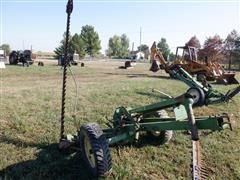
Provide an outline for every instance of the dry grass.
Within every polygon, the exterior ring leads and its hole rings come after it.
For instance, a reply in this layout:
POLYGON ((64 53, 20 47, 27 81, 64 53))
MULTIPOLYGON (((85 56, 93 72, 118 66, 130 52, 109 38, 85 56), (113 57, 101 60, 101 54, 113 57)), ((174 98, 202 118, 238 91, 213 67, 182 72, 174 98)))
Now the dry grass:
MULTIPOLYGON (((57 147, 59 136, 59 129, 62 77, 62 71, 60 67, 56 66, 54 61, 46 61, 44 67, 38 67, 34 65, 28 68, 19 66, 9 66, 1 72, 2 91, 1 95, 0 142, 0 169, 1 173, 12 179, 91 179, 84 166, 79 154, 73 151, 60 152, 57 147)), ((117 68, 124 62, 102 61, 95 62, 85 62, 85 67, 72 67, 79 85, 77 120, 72 119, 74 105, 76 97, 74 83, 69 75, 68 80, 66 118, 66 133, 75 133, 80 124, 96 121, 103 126, 106 121, 106 117, 110 119, 115 108, 119 106, 128 106, 135 107, 162 100, 162 96, 151 92, 151 88, 155 88, 176 96, 187 90, 187 86, 180 81, 169 79, 163 72, 154 74, 148 71, 149 64, 138 64, 135 68, 126 70, 117 68)), ((106 179, 191 179, 190 160, 191 143, 188 136, 182 132, 176 132, 170 144, 162 146, 147 145, 140 148, 128 146, 118 148, 110 148, 113 159, 113 174, 106 179)), ((203 147, 206 164, 213 170, 212 179, 236 179, 240 177, 240 138, 239 123, 240 111, 239 107, 240 97, 236 96, 235 101, 228 104, 221 104, 195 109, 195 115, 211 115, 226 112, 232 115, 234 131, 227 130, 220 132, 214 132, 208 135, 203 132, 200 137, 203 147)), ((234 86, 213 85, 221 91, 225 92, 234 86)))

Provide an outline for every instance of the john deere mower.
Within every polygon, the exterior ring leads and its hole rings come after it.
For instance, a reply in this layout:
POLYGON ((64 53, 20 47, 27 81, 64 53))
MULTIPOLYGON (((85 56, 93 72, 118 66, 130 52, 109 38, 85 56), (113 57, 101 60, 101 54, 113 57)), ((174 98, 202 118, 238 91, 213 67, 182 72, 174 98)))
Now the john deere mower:
POLYGON ((109 128, 103 129, 96 123, 91 122, 85 125, 82 125, 74 135, 66 135, 64 130, 65 102, 68 61, 69 39, 70 18, 73 8, 73 0, 68 0, 66 12, 67 12, 67 22, 64 65, 63 72, 62 107, 61 110, 61 118, 60 135, 59 148, 63 149, 68 148, 73 148, 79 150, 86 165, 94 176, 96 177, 108 175, 112 169, 112 161, 109 146, 122 144, 137 143, 141 142, 141 137, 148 135, 158 139, 159 144, 168 142, 171 139, 173 131, 182 130, 187 130, 191 132, 192 150, 192 173, 193 179, 200 179, 207 176, 207 170, 202 166, 200 142, 198 131, 207 129, 210 130, 221 130, 227 127, 231 127, 230 119, 227 114, 217 115, 218 116, 195 117, 193 110, 193 106, 201 106, 207 103, 213 103, 225 101, 230 99, 240 91, 238 89, 225 95, 223 95, 209 88, 204 87, 200 84, 192 79, 191 75, 180 68, 172 69, 172 74, 181 78, 192 86, 187 92, 182 94, 177 97, 169 97, 169 99, 144 106, 135 108, 123 107, 117 107, 110 121, 106 123, 109 128), (167 108, 173 109, 174 117, 167 116, 165 109, 167 108))

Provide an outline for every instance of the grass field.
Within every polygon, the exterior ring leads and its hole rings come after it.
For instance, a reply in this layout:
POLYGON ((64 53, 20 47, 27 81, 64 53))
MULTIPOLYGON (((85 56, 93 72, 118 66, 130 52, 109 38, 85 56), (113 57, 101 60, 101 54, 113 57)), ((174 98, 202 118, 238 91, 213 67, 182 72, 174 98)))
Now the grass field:
MULTIPOLYGON (((41 68, 34 65, 29 67, 13 66, 8 66, 1 71, 0 140, 0 175, 8 179, 92 179, 77 152, 70 150, 62 152, 58 151, 59 127, 62 80, 62 71, 60 67, 50 63, 41 68)), ((132 69, 117 69, 123 62, 115 62, 99 61, 97 62, 86 62, 84 68, 79 67, 72 67, 79 87, 79 95, 74 94, 76 90, 73 79, 68 75, 66 118, 66 133, 75 133, 81 124, 89 122, 96 122, 105 127, 104 123, 111 118, 115 108, 121 106, 136 107, 165 99, 159 94, 151 92, 151 88, 155 88, 174 96, 180 95, 189 88, 182 82, 168 78, 164 73, 153 73, 148 71, 150 64, 138 64, 132 69), (76 121, 72 118, 76 98, 78 98, 76 121)), ((160 146, 146 145, 140 148, 132 146, 127 146, 116 148, 111 148, 111 153, 113 160, 113 173, 105 179, 191 179, 191 171, 190 167, 191 157, 191 142, 189 136, 184 132, 175 132, 173 138, 169 144, 160 146)), ((221 104, 194 109, 195 116, 220 114, 227 111, 232 117, 233 131, 227 130, 209 133, 201 132, 200 136, 205 162, 212 171, 209 179, 240 179, 240 105, 240 96, 238 95, 235 100, 227 104, 221 104)), ((223 93, 235 86, 213 85, 223 93)))

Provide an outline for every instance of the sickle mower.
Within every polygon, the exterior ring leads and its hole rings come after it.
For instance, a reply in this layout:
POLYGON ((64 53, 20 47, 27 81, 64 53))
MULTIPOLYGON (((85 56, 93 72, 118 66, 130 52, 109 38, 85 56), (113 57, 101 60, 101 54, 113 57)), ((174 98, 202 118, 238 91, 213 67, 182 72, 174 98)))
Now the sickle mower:
MULTIPOLYGON (((209 130, 221 130, 226 126, 231 127, 229 116, 225 114, 217 116, 201 117, 195 117, 193 111, 193 105, 202 105, 206 102, 215 102, 210 100, 216 96, 221 99, 221 94, 216 95, 213 90, 202 86, 193 80, 190 76, 180 69, 175 69, 172 73, 181 78, 185 78, 186 82, 194 84, 195 90, 190 90, 183 94, 175 98, 171 98, 145 106, 134 108, 118 107, 113 114, 112 120, 107 123, 108 128, 102 130, 99 125, 95 123, 89 123, 80 127, 80 130, 73 136, 65 135, 64 130, 65 99, 66 87, 68 56, 68 46, 70 21, 70 17, 73 7, 73 0, 68 0, 67 7, 67 24, 64 65, 63 74, 62 104, 61 119, 61 127, 59 148, 63 149, 68 148, 73 148, 81 151, 82 158, 94 176, 99 177, 110 173, 112 168, 111 156, 109 146, 114 145, 134 143, 139 142, 143 136, 149 135, 158 139, 159 143, 160 144, 168 142, 172 136, 172 132, 176 130, 188 130, 191 132, 192 148, 192 169, 193 179, 200 179, 206 177, 207 173, 206 169, 202 167, 201 154, 198 130, 208 129, 209 130), (167 108, 172 108, 174 112, 174 117, 168 117, 165 110, 167 108)), ((228 98, 234 96, 231 91, 226 97, 228 98)))

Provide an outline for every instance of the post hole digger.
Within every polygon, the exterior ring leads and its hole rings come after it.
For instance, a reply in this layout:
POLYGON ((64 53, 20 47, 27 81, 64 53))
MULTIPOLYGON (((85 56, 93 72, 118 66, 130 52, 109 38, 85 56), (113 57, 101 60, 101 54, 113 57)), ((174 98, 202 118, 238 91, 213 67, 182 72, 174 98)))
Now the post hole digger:
POLYGON ((171 138, 173 130, 191 130, 192 148, 192 154, 193 158, 192 163, 192 167, 193 179, 200 179, 206 177, 207 171, 202 165, 201 158, 201 154, 198 130, 204 129, 215 130, 221 130, 226 126, 232 127, 229 118, 226 114, 217 116, 201 117, 195 117, 193 111, 194 98, 189 92, 183 94, 177 97, 158 102, 148 105, 136 108, 117 107, 111 120, 107 124, 109 128, 101 129, 99 125, 95 123, 90 123, 81 126, 79 131, 73 136, 69 136, 65 135, 64 128, 65 103, 67 72, 68 56, 68 46, 70 22, 70 17, 73 7, 73 0, 68 0, 67 7, 67 25, 65 49, 65 58, 63 73, 62 103, 61 116, 61 123, 59 147, 62 149, 71 147, 81 151, 82 158, 94 176, 98 177, 103 176, 111 172, 112 166, 112 162, 109 147, 111 145, 115 145, 140 142, 141 138, 146 135, 149 135, 158 138, 160 144, 161 143, 168 142, 171 138), (172 108, 174 112, 174 117, 168 117, 163 111, 168 108, 172 108))

